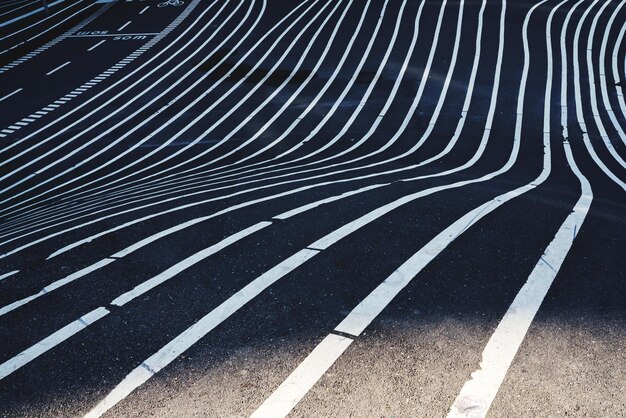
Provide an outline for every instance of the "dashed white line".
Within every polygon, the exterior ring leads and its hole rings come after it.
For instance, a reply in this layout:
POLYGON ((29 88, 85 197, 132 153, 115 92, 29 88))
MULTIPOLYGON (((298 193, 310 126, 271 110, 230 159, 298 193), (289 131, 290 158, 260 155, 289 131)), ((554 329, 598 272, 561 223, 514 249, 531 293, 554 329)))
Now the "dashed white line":
POLYGON ((88 49, 87 50, 87 51, 91 51, 93 50, 105 42, 107 41, 105 40, 101 40, 101 41, 97 43, 88 49))
POLYGON ((72 61, 67 61, 67 62, 59 66, 45 74, 48 76, 54 73, 64 67, 70 64, 71 62, 72 61))
POLYGON ((147 6, 139 12, 139 15, 143 14, 150 6, 147 6))

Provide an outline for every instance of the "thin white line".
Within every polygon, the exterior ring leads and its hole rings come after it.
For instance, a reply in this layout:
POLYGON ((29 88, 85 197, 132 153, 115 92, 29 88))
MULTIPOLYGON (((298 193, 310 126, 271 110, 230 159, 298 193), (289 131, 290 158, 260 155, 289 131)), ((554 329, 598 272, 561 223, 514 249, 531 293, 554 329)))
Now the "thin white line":
MULTIPOLYGON (((71 38, 78 38, 99 37, 109 37, 130 36, 152 36, 160 34, 158 33, 125 33, 123 34, 106 34, 84 35, 73 35, 68 37, 71 38)), ((119 28, 118 31, 120 30, 119 28)))
POLYGON ((24 89, 22 88, 18 88, 17 90, 13 91, 13 92, 8 94, 1 98, 0 97, 0 101, 2 101, 21 91, 24 89))
POLYGON ((113 258, 107 258, 82 269, 62 279, 56 281, 47 286, 37 293, 0 308, 0 316, 12 311, 52 291, 57 289, 86 275, 115 261, 113 258))
POLYGON ((0 280, 2 280, 13 275, 17 274, 20 270, 17 270, 13 271, 0 275, 0 280))
POLYGON ((131 290, 119 296, 110 303, 114 305, 122 306, 141 295, 165 282, 183 271, 227 247, 244 238, 272 224, 270 221, 264 221, 231 235, 217 243, 194 254, 177 263, 166 270, 150 279, 145 281, 131 290))
POLYGON ((249 418, 271 418, 286 417, 292 409, 342 354, 349 347, 353 340, 349 338, 333 334, 328 334, 315 348, 306 358, 273 393, 259 407, 249 418))
POLYGON ((139 15, 143 14, 150 6, 147 6, 139 12, 139 15))
POLYGON ((87 51, 91 51, 95 49, 97 47, 107 41, 105 40, 101 40, 101 41, 94 45, 88 49, 87 50, 87 51))
POLYGON ((100 402, 84 417, 99 417, 171 362, 247 303, 272 284, 289 273, 315 255, 317 251, 304 249, 285 260, 263 274, 229 298, 193 325, 180 334, 142 363, 130 373, 100 402))
POLYGON ((132 22, 133 21, 128 21, 117 30, 118 32, 122 30, 132 22))
POLYGON ((67 62, 54 69, 47 73, 45 74, 48 76, 59 70, 64 67, 71 63, 71 61, 67 61, 67 62))
POLYGON ((100 307, 83 316, 79 319, 69 324, 12 358, 1 364, 0 365, 0 381, 34 359, 58 345, 78 332, 84 329, 89 325, 107 315, 110 312, 104 308, 100 307))

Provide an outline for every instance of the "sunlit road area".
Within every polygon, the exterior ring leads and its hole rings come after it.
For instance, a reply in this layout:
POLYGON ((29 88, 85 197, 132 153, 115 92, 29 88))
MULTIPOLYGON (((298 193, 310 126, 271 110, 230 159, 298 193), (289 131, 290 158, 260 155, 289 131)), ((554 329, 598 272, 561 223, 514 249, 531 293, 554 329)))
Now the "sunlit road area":
POLYGON ((626 0, 0 0, 0 417, 626 417, 626 0))

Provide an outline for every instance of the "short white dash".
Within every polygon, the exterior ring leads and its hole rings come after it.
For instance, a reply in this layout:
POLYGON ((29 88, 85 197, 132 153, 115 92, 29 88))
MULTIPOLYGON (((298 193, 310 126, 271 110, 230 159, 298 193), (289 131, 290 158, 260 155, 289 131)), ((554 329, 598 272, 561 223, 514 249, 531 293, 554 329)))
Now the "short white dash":
POLYGON ((91 51, 93 50, 105 42, 107 41, 105 40, 101 40, 101 41, 97 43, 88 49, 87 50, 87 51, 91 51))
POLYGON ((147 6, 139 12, 140 15, 144 13, 150 6, 147 6))
POLYGON ((122 30, 132 22, 133 21, 129 21, 127 22, 118 29, 117 31, 121 31, 122 30))
POLYGON ((59 66, 47 73, 45 74, 48 76, 54 73, 64 67, 70 64, 71 62, 72 61, 67 61, 67 62, 59 66))

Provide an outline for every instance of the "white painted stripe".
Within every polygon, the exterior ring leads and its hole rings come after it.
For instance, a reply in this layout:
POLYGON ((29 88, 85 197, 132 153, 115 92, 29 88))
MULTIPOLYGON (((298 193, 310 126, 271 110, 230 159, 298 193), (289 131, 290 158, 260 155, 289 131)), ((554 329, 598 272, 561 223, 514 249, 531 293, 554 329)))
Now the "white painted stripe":
POLYGON ((35 111, 35 114, 42 115, 42 116, 47 114, 48 112, 41 111, 37 111, 36 113, 35 111))
POLYGON ((106 258, 108 259, 101 260, 64 278, 56 281, 47 286, 37 293, 0 308, 0 316, 12 311, 46 294, 78 279, 85 276, 93 271, 101 268, 108 264, 113 263, 114 259, 106 258))
POLYGON ((84 417, 99 417, 127 396, 138 387, 166 366, 238 310, 272 284, 289 273, 315 255, 317 251, 305 249, 293 255, 262 275, 233 295, 158 351, 147 359, 129 374, 100 402, 84 417))
POLYGON ((139 15, 143 14, 150 6, 147 6, 139 12, 139 15))
POLYGON ((21 129, 21 126, 13 125, 12 125, 8 127, 8 129, 17 130, 21 129))
POLYGON ((273 418, 286 417, 293 408, 342 354, 349 347, 353 340, 349 338, 332 334, 325 337, 306 358, 273 393, 263 403, 250 417, 253 418, 273 418))
POLYGON ((22 120, 26 122, 34 122, 35 120, 36 119, 28 118, 23 118, 22 120))
POLYGON ((53 348, 96 321, 107 315, 109 311, 101 307, 83 316, 79 319, 69 324, 12 358, 1 364, 0 365, 0 380, 8 376, 31 361, 53 348))
POLYGON ((27 126, 28 124, 29 123, 23 122, 19 121, 21 122, 16 122, 16 125, 23 126, 27 126))
POLYGON ((2 280, 14 275, 18 273, 21 270, 16 270, 0 275, 0 280, 2 280))
POLYGON ((227 247, 248 236, 272 224, 270 221, 264 221, 231 235, 217 243, 194 254, 177 263, 163 272, 144 282, 138 285, 133 289, 119 296, 110 303, 114 305, 122 306, 130 301, 165 282, 185 270, 227 247))
POLYGON ((19 88, 14 91, 13 92, 6 95, 1 98, 0 97, 0 102, 6 99, 23 90, 23 88, 19 88))
POLYGON ((7 134, 13 133, 13 131, 8 129, 2 129, 2 131, 0 131, 1 132, 7 134))
POLYGON ((64 67, 70 64, 71 62, 72 61, 67 61, 67 62, 59 66, 45 74, 48 76, 54 73, 64 67))
MULTIPOLYGON (((489 409, 528 330, 552 283, 569 251, 590 207, 592 196, 588 181, 584 178, 583 193, 570 214, 562 225, 505 314, 483 351, 479 369, 471 373, 471 379, 464 384, 449 413, 447 418, 456 418, 467 417, 470 410, 473 418, 484 417, 489 409)), ((569 164, 574 164, 572 168, 578 172, 568 142, 565 147, 569 164)))
POLYGON ((52 109, 60 107, 59 105, 54 104, 50 104, 49 103, 48 108, 52 108, 52 109))
POLYGON ((127 22, 119 28, 118 29, 117 31, 121 31, 122 30, 132 22, 133 21, 129 21, 127 22))
POLYGON ((367 191, 381 187, 388 186, 389 183, 385 184, 377 184, 359 189, 343 193, 344 194, 339 195, 316 201, 288 211, 273 217, 273 219, 278 219, 283 220, 294 216, 315 208, 323 204, 332 202, 351 196, 367 191))
POLYGON ((68 37, 71 38, 81 38, 100 37, 106 37, 127 36, 150 36, 159 35, 159 33, 130 33, 128 34, 107 34, 85 35, 72 35, 68 37))
POLYGON ((102 44, 106 42, 106 40, 101 40, 101 41, 97 43, 88 49, 87 50, 87 51, 91 51, 93 50, 102 44))

